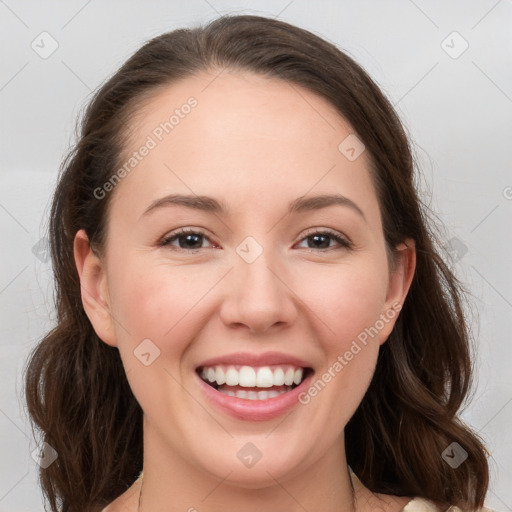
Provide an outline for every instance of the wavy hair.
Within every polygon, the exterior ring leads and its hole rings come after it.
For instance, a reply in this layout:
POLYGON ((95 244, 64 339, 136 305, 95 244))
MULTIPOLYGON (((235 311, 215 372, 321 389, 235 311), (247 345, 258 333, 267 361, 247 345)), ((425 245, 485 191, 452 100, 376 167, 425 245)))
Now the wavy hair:
POLYGON ((353 128, 371 156, 371 175, 378 197, 386 242, 391 254, 399 243, 410 237, 416 242, 417 266, 412 285, 393 332, 380 350, 375 373, 366 395, 345 429, 347 461, 355 473, 371 491, 402 496, 417 496, 469 510, 482 506, 488 485, 488 465, 484 446, 476 434, 457 417, 471 384, 470 339, 464 312, 464 291, 439 252, 431 222, 415 188, 415 167, 407 135, 393 107, 367 73, 345 53, 315 34, 278 20, 246 15, 222 17, 204 26, 165 33, 144 44, 95 94, 82 116, 76 144, 62 164, 50 214, 49 235, 56 290, 57 324, 32 351, 25 370, 25 397, 33 426, 58 453, 57 461, 40 472, 40 483, 52 512, 81 512, 101 509, 125 491, 141 473, 143 461, 142 411, 128 384, 118 350, 106 345, 96 334, 82 306, 79 279, 73 256, 73 239, 78 230, 84 229, 98 253, 104 246, 110 195, 100 201, 93 192, 107 182, 121 163, 131 124, 142 102, 163 87, 203 71, 240 70, 282 80, 312 92, 327 100, 353 128), (454 441, 466 451, 469 457, 455 470, 443 460, 441 453, 454 441))

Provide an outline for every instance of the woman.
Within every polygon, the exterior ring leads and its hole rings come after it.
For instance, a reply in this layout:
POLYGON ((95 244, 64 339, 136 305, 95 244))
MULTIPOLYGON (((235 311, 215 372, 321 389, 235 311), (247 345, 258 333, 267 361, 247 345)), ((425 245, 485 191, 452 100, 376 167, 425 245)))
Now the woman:
POLYGON ((438 253, 413 183, 413 163, 406 135, 390 104, 366 73, 344 53, 311 33, 279 21, 253 16, 235 16, 218 19, 205 27, 162 34, 145 45, 96 93, 84 116, 79 142, 64 164, 51 211, 52 254, 57 286, 58 324, 35 349, 27 368, 26 393, 30 415, 59 458, 41 473, 41 484, 53 511, 304 510, 363 511, 477 510, 482 507, 489 479, 484 445, 456 415, 469 389, 471 364, 460 286, 438 253))

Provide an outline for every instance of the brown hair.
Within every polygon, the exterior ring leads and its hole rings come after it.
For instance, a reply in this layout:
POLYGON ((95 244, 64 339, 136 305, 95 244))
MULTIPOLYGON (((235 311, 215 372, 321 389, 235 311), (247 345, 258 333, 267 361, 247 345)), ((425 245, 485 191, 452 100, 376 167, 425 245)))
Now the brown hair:
POLYGON ((43 439, 59 453, 56 462, 40 472, 41 485, 53 511, 92 511, 111 502, 131 485, 143 468, 142 411, 131 392, 117 349, 105 345, 96 335, 82 307, 79 280, 73 257, 73 240, 77 231, 84 228, 93 246, 100 250, 104 243, 109 196, 99 201, 93 192, 109 180, 119 166, 129 124, 142 100, 158 89, 205 70, 239 69, 281 79, 313 92, 329 101, 354 129, 371 156, 373 178, 380 203, 385 237, 390 252, 407 237, 416 243, 417 265, 414 281, 392 334, 381 348, 374 377, 364 399, 346 427, 347 463, 371 491, 404 496, 419 496, 468 510, 482 506, 488 485, 488 468, 485 449, 476 435, 456 417, 469 391, 471 371, 468 330, 465 322, 460 285, 439 254, 431 227, 415 190, 411 150, 402 126, 388 100, 360 66, 331 44, 309 32, 280 21, 254 16, 228 16, 215 20, 204 27, 175 30, 148 41, 97 92, 83 115, 78 142, 63 164, 60 179, 54 196, 49 227, 53 267, 56 281, 57 326, 35 347, 26 369, 26 399, 33 424, 42 432, 43 439), (443 460, 441 453, 455 441, 469 456, 456 470, 443 460))

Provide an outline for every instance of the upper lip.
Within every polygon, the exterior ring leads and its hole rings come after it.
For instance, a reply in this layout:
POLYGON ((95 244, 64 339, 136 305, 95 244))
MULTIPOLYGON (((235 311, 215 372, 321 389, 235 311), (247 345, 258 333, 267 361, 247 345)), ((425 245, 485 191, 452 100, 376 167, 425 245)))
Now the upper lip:
POLYGON ((258 354, 243 352, 233 353, 211 358, 201 363, 198 367, 209 367, 219 365, 238 365, 258 367, 262 366, 279 365, 284 365, 286 364, 306 368, 311 367, 311 364, 304 360, 288 354, 277 352, 266 352, 258 354))

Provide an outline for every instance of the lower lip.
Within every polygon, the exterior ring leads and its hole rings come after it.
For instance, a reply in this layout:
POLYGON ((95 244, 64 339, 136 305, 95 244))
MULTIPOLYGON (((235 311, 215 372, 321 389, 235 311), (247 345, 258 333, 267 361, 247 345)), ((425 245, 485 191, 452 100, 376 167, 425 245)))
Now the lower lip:
POLYGON ((223 412, 238 419, 248 421, 264 421, 273 419, 284 414, 299 403, 298 397, 302 391, 308 388, 312 375, 310 375, 305 379, 295 388, 276 397, 263 400, 250 400, 230 396, 220 392, 206 383, 197 375, 200 386, 207 399, 223 412))

